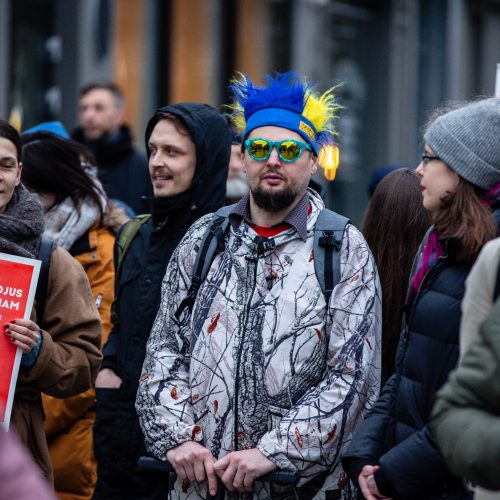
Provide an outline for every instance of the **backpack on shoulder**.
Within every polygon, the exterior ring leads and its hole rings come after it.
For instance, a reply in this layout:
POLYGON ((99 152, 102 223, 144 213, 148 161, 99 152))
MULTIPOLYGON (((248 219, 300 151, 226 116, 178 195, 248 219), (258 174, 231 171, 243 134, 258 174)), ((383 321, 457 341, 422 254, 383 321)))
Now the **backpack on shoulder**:
MULTIPOLYGON (((340 253, 345 228, 350 221, 346 217, 342 216, 331 210, 324 208, 320 212, 314 228, 314 236, 313 247, 315 271, 319 284, 327 302, 329 301, 332 291, 341 278, 340 253)), ((191 311, 199 289, 206 278, 216 255, 225 249, 225 236, 229 229, 229 216, 235 205, 222 207, 214 213, 210 224, 203 235, 195 260, 191 285, 186 296, 175 313, 177 319, 186 307, 191 311)), ((143 225, 150 220, 151 214, 138 215, 125 225, 117 240, 117 256, 116 279, 118 279, 125 255, 133 240, 143 225)))
POLYGON ((133 240, 143 225, 147 223, 151 218, 151 214, 142 214, 136 216, 125 224, 116 241, 117 245, 117 263, 115 273, 115 280, 117 281, 120 274, 122 265, 125 255, 129 248, 133 240))
MULTIPOLYGON (((117 259, 115 269, 115 283, 119 283, 120 276, 124 259, 127 252, 132 242, 142 226, 148 222, 151 218, 151 214, 141 214, 128 221, 123 227, 117 236, 116 240, 117 254, 117 259)), ((117 302, 118 296, 116 296, 111 306, 111 320, 114 325, 118 325, 119 321, 117 310, 117 302)))
MULTIPOLYGON (((327 304, 333 290, 341 279, 340 252, 345 228, 350 221, 346 217, 342 216, 331 210, 324 208, 320 212, 314 228, 314 235, 313 248, 315 272, 327 304)), ((221 208, 215 212, 211 221, 202 238, 195 260, 191 285, 186 296, 181 303, 175 314, 177 320, 185 309, 192 310, 198 291, 206 277, 217 254, 223 251, 225 247, 225 236, 229 229, 229 216, 235 205, 229 205, 221 208)))

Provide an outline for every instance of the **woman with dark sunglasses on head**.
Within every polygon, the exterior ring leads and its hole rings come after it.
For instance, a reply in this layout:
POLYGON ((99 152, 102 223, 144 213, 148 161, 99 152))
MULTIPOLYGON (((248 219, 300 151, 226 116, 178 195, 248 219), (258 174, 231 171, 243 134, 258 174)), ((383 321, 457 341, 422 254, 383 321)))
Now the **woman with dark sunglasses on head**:
POLYGON ((396 362, 395 372, 384 386, 381 396, 359 428, 343 457, 343 464, 351 479, 359 485, 360 493, 368 500, 384 498, 429 500, 438 498, 465 499, 470 497, 461 480, 450 473, 429 431, 428 424, 435 395, 457 363, 459 352, 459 331, 461 316, 461 301, 464 294, 465 280, 479 252, 485 243, 498 235, 494 214, 500 206, 500 99, 484 99, 434 116, 424 135, 425 150, 417 170, 420 180, 423 205, 430 212, 433 223, 418 251, 411 274, 396 362))

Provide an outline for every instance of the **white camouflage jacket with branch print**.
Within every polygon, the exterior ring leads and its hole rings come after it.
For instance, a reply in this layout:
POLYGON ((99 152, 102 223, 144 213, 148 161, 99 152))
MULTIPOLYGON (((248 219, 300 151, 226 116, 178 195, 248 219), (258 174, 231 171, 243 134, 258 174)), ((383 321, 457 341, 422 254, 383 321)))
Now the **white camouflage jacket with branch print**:
MULTIPOLYGON (((243 220, 237 231, 231 229, 226 236, 225 250, 216 256, 206 279, 200 288, 191 314, 187 309, 177 320, 175 314, 190 285, 196 252, 212 216, 205 216, 192 226, 173 255, 163 280, 161 305, 150 336, 137 399, 137 409, 149 452, 164 460, 168 450, 188 440, 200 441, 217 459, 236 449, 257 448, 281 469, 298 472, 301 478, 296 492, 288 491, 292 498, 323 498, 324 490, 337 489, 343 482, 340 466, 341 452, 379 393, 381 333, 381 306, 380 287, 374 260, 362 235, 350 224, 346 227, 341 250, 341 280, 333 290, 328 306, 315 274, 313 248, 313 226, 324 203, 310 191, 311 210, 308 219, 308 237, 306 241, 300 239, 295 229, 291 228, 267 240, 264 251, 257 249, 258 235, 243 220)), ((177 481, 175 492, 179 498, 206 498, 205 485, 177 481)), ((254 498, 288 498, 284 489, 256 483, 254 498)))

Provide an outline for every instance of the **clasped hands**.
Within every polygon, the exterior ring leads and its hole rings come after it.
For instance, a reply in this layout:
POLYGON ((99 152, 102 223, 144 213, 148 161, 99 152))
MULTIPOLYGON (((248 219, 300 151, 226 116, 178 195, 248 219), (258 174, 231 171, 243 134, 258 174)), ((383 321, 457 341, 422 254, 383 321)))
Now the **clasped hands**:
POLYGON ((208 488, 211 495, 215 495, 217 491, 217 479, 218 477, 229 491, 249 492, 253 490, 254 481, 259 477, 277 469, 276 465, 266 457, 256 448, 233 452, 218 460, 215 459, 209 450, 197 442, 189 441, 167 451, 167 459, 173 467, 177 475, 182 479, 199 482, 208 481, 208 488))

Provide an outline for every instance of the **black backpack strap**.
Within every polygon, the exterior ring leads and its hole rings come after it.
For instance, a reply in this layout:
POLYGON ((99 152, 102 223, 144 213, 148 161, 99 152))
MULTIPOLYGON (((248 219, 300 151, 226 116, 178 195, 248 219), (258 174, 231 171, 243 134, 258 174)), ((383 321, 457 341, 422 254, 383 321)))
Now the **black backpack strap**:
POLYGON ((51 256, 52 252, 55 247, 55 243, 42 237, 40 244, 37 258, 41 261, 41 264, 35 298, 35 309, 37 318, 37 322, 40 327, 43 317, 47 293, 48 287, 48 281, 50 268, 51 256))
POLYGON ((195 261, 193 278, 198 284, 198 288, 207 276, 213 261, 216 255, 224 250, 225 246, 225 235, 229 227, 229 215, 232 210, 232 206, 225 206, 216 211, 202 241, 195 261))
POLYGON ((193 268, 193 274, 191 284, 187 294, 179 306, 175 314, 175 318, 179 319, 185 308, 191 311, 199 289, 206 278, 216 255, 224 250, 225 246, 225 236, 229 227, 229 215, 232 211, 235 205, 231 205, 222 207, 214 213, 212 219, 201 240, 199 248, 197 252, 193 268))
POLYGON ((334 212, 328 209, 324 208, 320 213, 316 222, 314 230, 314 235, 313 250, 315 270, 317 278, 323 293, 328 303, 333 290, 340 280, 341 276, 340 255, 344 231, 347 224, 350 223, 349 219, 334 212))

